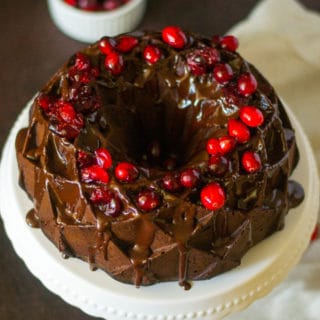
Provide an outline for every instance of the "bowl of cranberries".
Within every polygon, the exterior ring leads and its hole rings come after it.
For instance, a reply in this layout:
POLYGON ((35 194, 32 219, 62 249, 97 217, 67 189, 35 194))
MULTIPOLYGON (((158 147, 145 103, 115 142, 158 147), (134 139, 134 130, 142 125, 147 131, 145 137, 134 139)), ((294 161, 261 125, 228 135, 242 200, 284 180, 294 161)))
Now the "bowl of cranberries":
POLYGON ((129 32, 136 28, 143 16, 146 5, 146 0, 47 0, 50 13, 54 22, 60 30, 70 37, 83 42, 93 42, 106 35, 113 36, 122 33, 129 32))

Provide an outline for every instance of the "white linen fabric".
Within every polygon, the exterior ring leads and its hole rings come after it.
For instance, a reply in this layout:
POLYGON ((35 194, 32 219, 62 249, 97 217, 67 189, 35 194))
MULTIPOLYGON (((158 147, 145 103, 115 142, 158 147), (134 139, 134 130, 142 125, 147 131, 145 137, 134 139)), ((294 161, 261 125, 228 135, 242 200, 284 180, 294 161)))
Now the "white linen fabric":
MULTIPOLYGON (((320 15, 305 8, 298 2, 294 0, 263 0, 255 7, 247 19, 237 25, 227 33, 238 36, 240 43, 239 52, 249 61, 259 69, 275 88, 277 92, 295 113, 306 132, 311 142, 320 168, 320 15)), ((228 320, 320 320, 320 239, 312 243, 301 261, 284 282, 274 289, 270 295, 257 301, 244 311, 227 317, 228 320)))

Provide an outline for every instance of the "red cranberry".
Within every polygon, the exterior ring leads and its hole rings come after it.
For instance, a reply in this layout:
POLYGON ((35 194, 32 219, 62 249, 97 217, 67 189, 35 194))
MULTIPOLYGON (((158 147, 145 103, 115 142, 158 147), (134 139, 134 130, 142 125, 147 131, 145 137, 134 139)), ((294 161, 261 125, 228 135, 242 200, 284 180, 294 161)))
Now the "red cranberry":
POLYGON ((112 52, 114 51, 115 41, 107 37, 103 37, 99 42, 99 44, 98 45, 100 50, 103 54, 108 55, 112 52))
POLYGON ((90 200, 96 205, 99 205, 101 210, 102 208, 104 212, 107 216, 117 217, 120 214, 122 206, 120 200, 114 193, 109 190, 105 188, 97 188, 95 189, 94 189, 90 196, 90 200))
POLYGON ((108 183, 109 181, 109 176, 107 172, 104 169, 97 165, 92 165, 81 170, 81 180, 86 183, 95 182, 108 183))
POLYGON ((261 167, 261 161, 260 157, 257 153, 249 151, 246 151, 243 155, 241 161, 243 168, 249 173, 253 173, 259 171, 261 167))
POLYGON ((242 75, 241 75, 238 80, 238 90, 240 94, 246 97, 250 96, 251 95, 256 91, 257 87, 257 83, 256 79, 252 73, 246 73, 242 75))
POLYGON ((218 35, 214 35, 212 38, 212 43, 216 45, 220 45, 222 38, 222 36, 218 35))
POLYGON ((99 165, 105 169, 109 169, 112 165, 112 158, 110 153, 107 149, 103 148, 100 148, 95 151, 95 155, 97 160, 98 165, 99 165))
POLYGON ((213 48, 208 47, 201 49, 197 49, 188 54, 187 59, 187 63, 192 73, 199 76, 205 74, 209 69, 213 67, 213 65, 219 61, 220 61, 220 56, 219 52, 215 49, 213 48))
POLYGON ((82 150, 79 150, 77 154, 77 162, 79 167, 82 168, 88 167, 94 164, 95 163, 94 159, 91 154, 88 153, 82 150))
POLYGON ((82 113, 77 113, 74 108, 73 105, 68 102, 63 101, 58 99, 54 105, 54 107, 51 112, 48 113, 51 121, 55 124, 55 128, 60 135, 69 139, 74 139, 79 135, 80 131, 84 126, 84 121, 82 113))
POLYGON ((222 37, 220 41, 220 44, 222 48, 230 51, 236 51, 239 45, 239 43, 238 39, 234 36, 230 35, 225 35, 227 36, 222 37))
POLYGON ((319 225, 317 224, 314 229, 310 239, 312 241, 316 241, 314 240, 318 239, 319 235, 319 225))
POLYGON ((77 5, 77 1, 79 0, 64 0, 64 2, 72 6, 76 7, 77 5))
POLYGON ((166 190, 171 192, 175 192, 180 190, 181 189, 180 178, 179 174, 175 173, 169 173, 164 176, 162 180, 162 187, 166 190))
POLYGON ((102 5, 103 9, 108 10, 106 11, 114 10, 121 6, 121 1, 117 0, 105 0, 102 5))
POLYGON ((233 72, 231 66, 228 64, 219 64, 214 67, 213 74, 216 81, 221 84, 225 84, 229 82, 232 78, 233 76, 233 72))
POLYGON ((208 167, 210 171, 211 172, 216 175, 219 176, 224 175, 228 169, 229 163, 228 159, 222 156, 221 156, 214 155, 210 157, 208 161, 208 167))
POLYGON ((184 32, 179 27, 175 26, 166 26, 162 31, 162 38, 164 42, 177 49, 182 49, 187 43, 187 38, 184 32))
POLYGON ((199 180, 200 175, 197 169, 189 168, 181 172, 180 177, 180 184, 184 187, 188 188, 192 188, 196 186, 199 180))
POLYGON ((144 56, 145 61, 151 64, 155 64, 161 57, 161 52, 159 48, 153 45, 150 45, 146 46, 143 53, 143 58, 144 56))
POLYGON ((124 66, 124 62, 123 57, 119 54, 115 52, 111 52, 110 54, 106 56, 105 63, 105 67, 114 75, 118 75, 123 72, 124 66))
POLYGON ((219 146, 220 152, 223 156, 224 155, 232 151, 234 148, 236 144, 236 142, 235 138, 228 136, 224 136, 219 138, 219 146))
POLYGON ((241 122, 237 120, 233 119, 230 119, 228 122, 228 132, 230 136, 235 138, 239 143, 246 143, 250 138, 250 132, 247 126, 241 122))
POLYGON ((78 6, 79 8, 84 10, 91 11, 99 10, 99 4, 97 0, 78 0, 78 6))
POLYGON ((121 36, 117 41, 116 49, 121 52, 123 53, 127 53, 133 50, 133 48, 137 46, 138 44, 138 39, 135 37, 127 35, 123 35, 125 36, 121 36))
POLYGON ((69 95, 69 99, 77 106, 77 110, 84 113, 89 113, 93 112, 98 109, 101 108, 102 104, 101 99, 97 94, 93 88, 92 86, 87 85, 83 85, 79 86, 79 85, 80 84, 76 83, 70 88, 69 95))
POLYGON ((36 99, 39 105, 44 111, 48 111, 52 106, 52 102, 49 96, 43 93, 40 93, 36 99))
POLYGON ((77 70, 82 71, 88 70, 90 67, 91 66, 89 58, 82 53, 77 53, 75 57, 75 62, 74 66, 75 66, 77 70))
POLYGON ((253 106, 245 106, 240 109, 240 118, 247 126, 252 127, 257 127, 263 124, 264 120, 264 117, 262 112, 257 108, 253 106))
POLYGON ((210 138, 207 142, 206 149, 208 154, 212 155, 216 155, 220 154, 220 144, 218 139, 214 138, 210 138))
POLYGON ((220 185, 221 184, 215 183, 214 182, 205 186, 201 191, 200 197, 202 202, 203 206, 210 210, 217 210, 224 206, 226 198, 225 193, 223 189, 220 185))
POLYGON ((60 101, 58 110, 60 118, 65 122, 67 123, 71 123, 76 117, 76 112, 74 108, 70 103, 65 102, 61 102, 60 101))
POLYGON ((137 197, 137 204, 140 208, 142 210, 147 212, 156 209, 160 204, 160 198, 158 194, 152 190, 146 189, 147 190, 140 191, 137 197))
POLYGON ((118 180, 122 182, 129 183, 133 182, 135 180, 138 178, 139 172, 137 168, 133 164, 125 162, 122 162, 118 164, 115 169, 115 175, 118 180))

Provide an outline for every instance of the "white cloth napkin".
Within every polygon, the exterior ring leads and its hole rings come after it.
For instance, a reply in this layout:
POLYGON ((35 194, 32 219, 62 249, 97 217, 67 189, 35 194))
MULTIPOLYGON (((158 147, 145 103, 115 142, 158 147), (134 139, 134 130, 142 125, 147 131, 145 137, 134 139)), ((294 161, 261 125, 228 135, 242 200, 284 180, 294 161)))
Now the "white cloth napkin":
MULTIPOLYGON (((306 9, 295 0, 264 0, 257 5, 248 18, 234 27, 229 33, 237 36, 240 41, 239 52, 262 72, 275 88, 278 93, 291 108, 297 116, 309 137, 315 152, 319 169, 320 167, 320 15, 306 9)), ((309 248, 302 260, 285 281, 266 297, 257 301, 244 311, 226 318, 230 320, 320 320, 320 240, 316 240, 309 248)))

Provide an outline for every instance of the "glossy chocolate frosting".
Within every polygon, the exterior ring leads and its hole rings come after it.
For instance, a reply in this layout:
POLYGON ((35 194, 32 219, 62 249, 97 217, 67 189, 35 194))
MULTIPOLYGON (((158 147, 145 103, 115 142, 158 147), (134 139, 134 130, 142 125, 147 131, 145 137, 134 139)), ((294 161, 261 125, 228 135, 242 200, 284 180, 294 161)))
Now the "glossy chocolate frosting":
POLYGON ((250 72, 256 77, 258 84, 256 92, 247 98, 237 94, 233 80, 227 85, 218 85, 211 72, 200 76, 195 75, 189 70, 186 57, 196 49, 215 46, 210 40, 201 36, 187 33, 187 45, 179 51, 163 42, 160 32, 137 32, 132 35, 138 39, 138 45, 123 55, 125 69, 120 75, 112 75, 104 66, 104 57, 96 43, 81 51, 100 72, 93 79, 77 86, 69 74, 77 56, 71 57, 42 90, 47 96, 65 101, 71 101, 85 120, 79 134, 70 138, 61 133, 35 100, 30 111, 29 126, 19 132, 16 141, 17 156, 21 177, 21 185, 33 201, 34 209, 28 213, 28 224, 39 227, 64 255, 77 257, 89 263, 93 269, 100 268, 119 281, 141 285, 176 280, 187 289, 189 280, 207 279, 237 266, 249 248, 284 226, 284 218, 290 208, 299 204, 303 197, 303 191, 297 183, 288 180, 298 161, 298 153, 293 129, 281 103, 271 86, 256 69, 236 53, 217 47, 222 60, 232 67, 235 80, 241 73, 250 72), (135 182, 125 184, 118 181, 111 170, 108 187, 121 201, 121 214, 115 217, 107 214, 98 206, 92 205, 88 196, 98 184, 82 182, 76 155, 81 149, 90 154, 100 147, 109 149, 114 165, 124 160, 133 163, 139 168, 140 175, 135 182), (229 156, 230 162, 224 175, 215 175, 208 171, 206 145, 208 138, 226 135, 228 120, 239 117, 239 108, 244 105, 254 105, 263 112, 265 120, 262 126, 250 129, 251 137, 247 143, 237 145, 229 156), (159 182, 168 171, 162 164, 168 158, 174 158, 177 164, 176 171, 191 167, 200 170, 200 182, 196 187, 173 192, 164 191, 159 182), (198 199, 201 187, 213 181, 218 182, 225 189, 226 201, 222 208, 214 211, 206 209, 198 199), (140 211, 135 200, 136 194, 145 187, 156 191, 162 200, 160 206, 149 212, 140 211), (240 157, 245 150, 255 151, 261 156, 262 170, 250 174, 241 168, 240 157), (156 64, 146 63, 141 55, 146 44, 152 44, 161 49, 162 57, 156 64), (148 150, 156 144, 158 151, 152 157, 148 150), (87 93, 75 101, 76 90, 87 93))

